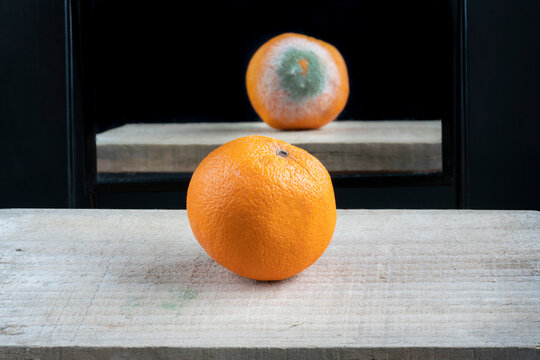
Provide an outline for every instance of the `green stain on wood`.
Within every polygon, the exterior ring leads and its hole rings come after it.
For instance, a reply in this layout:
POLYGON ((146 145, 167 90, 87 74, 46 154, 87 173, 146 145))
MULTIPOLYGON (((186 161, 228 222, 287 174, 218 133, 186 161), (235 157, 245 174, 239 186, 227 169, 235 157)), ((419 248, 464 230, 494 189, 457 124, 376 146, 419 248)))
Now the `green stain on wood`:
POLYGON ((178 308, 179 304, 175 303, 162 303, 161 302, 160 307, 165 309, 174 310, 178 308))
POLYGON ((183 294, 183 299, 190 300, 194 299, 197 297, 198 293, 197 291, 190 289, 186 289, 184 293, 183 294))
POLYGON ((125 319, 131 319, 133 314, 133 308, 142 306, 141 300, 143 300, 143 297, 139 296, 137 297, 130 297, 125 300, 121 307, 120 313, 123 315, 125 319))
POLYGON ((143 313, 148 310, 148 307, 156 307, 167 310, 176 312, 175 315, 180 316, 180 311, 188 301, 195 299, 198 295, 198 291, 191 288, 186 288, 181 290, 170 290, 168 300, 158 304, 145 302, 146 298, 141 296, 127 298, 121 306, 121 314, 127 319, 131 319, 135 311, 143 313), (140 307, 142 308, 139 311, 134 309, 140 307))
POLYGON ((162 309, 173 310, 177 311, 176 316, 180 315, 179 311, 183 308, 187 301, 195 299, 198 295, 198 291, 190 288, 188 288, 178 291, 170 290, 170 297, 168 302, 164 302, 159 305, 162 309))
POLYGON ((131 297, 126 300, 124 305, 129 306, 135 307, 143 305, 140 302, 141 299, 142 301, 142 297, 131 297))
POLYGON ((280 86, 288 92, 289 96, 298 101, 310 98, 320 93, 323 88, 325 74, 322 66, 316 54, 310 51, 299 50, 295 48, 291 48, 284 53, 283 59, 280 65, 276 71, 280 79, 280 86))

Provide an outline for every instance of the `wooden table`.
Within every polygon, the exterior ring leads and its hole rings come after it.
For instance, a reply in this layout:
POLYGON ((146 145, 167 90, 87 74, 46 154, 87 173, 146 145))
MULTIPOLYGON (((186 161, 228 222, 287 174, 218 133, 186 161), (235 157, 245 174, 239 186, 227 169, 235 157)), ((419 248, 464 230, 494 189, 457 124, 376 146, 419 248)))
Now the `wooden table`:
POLYGON ((0 209, 0 359, 154 359, 527 359, 538 359, 540 342, 540 213, 529 211, 449 211, 339 210, 335 235, 326 253, 311 267, 295 277, 279 282, 259 282, 239 277, 218 265, 207 256, 191 234, 185 211, 139 210, 54 210, 0 209))
POLYGON ((97 157, 97 170, 101 173, 140 172, 192 172, 206 155, 224 143, 243 136, 256 134, 280 139, 304 149, 316 156, 331 172, 435 172, 442 171, 442 129, 440 120, 432 121, 335 121, 320 129, 307 131, 281 131, 271 128, 263 122, 161 124, 129 124, 103 132, 96 136, 97 157))

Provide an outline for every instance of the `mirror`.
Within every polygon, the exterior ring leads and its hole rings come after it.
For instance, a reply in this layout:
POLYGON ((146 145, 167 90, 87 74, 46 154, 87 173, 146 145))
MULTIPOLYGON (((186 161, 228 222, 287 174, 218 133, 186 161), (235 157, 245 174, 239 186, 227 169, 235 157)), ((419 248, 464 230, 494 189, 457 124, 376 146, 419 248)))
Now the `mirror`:
POLYGON ((177 173, 190 174, 208 153, 223 143, 242 136, 256 134, 277 138, 303 148, 319 158, 332 174, 438 173, 442 171, 442 121, 450 121, 451 63, 450 9, 445 2, 428 0, 411 2, 393 1, 347 1, 281 2, 225 1, 212 4, 192 2, 188 7, 179 2, 105 1, 93 0, 92 5, 88 65, 92 80, 98 175, 121 174, 128 177, 143 173, 164 174, 177 173), (312 36, 334 45, 341 53, 347 65, 350 88, 347 104, 336 120, 316 130, 284 131, 269 127, 254 110, 247 95, 245 79, 248 64, 255 51, 268 40, 287 31, 312 36))

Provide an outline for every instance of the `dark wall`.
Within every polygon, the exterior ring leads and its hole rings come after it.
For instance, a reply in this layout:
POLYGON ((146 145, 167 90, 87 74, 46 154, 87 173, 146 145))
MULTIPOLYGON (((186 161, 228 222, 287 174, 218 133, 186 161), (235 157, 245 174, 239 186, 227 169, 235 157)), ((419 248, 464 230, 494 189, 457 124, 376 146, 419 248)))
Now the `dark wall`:
POLYGON ((468 157, 468 200, 470 208, 501 209, 540 209, 540 0, 509 1, 505 0, 469 0, 469 49, 468 136, 469 140, 468 157))
POLYGON ((64 27, 64 4, 62 0, 36 1, 2 0, 0 4, 0 207, 67 207, 66 128, 64 27))

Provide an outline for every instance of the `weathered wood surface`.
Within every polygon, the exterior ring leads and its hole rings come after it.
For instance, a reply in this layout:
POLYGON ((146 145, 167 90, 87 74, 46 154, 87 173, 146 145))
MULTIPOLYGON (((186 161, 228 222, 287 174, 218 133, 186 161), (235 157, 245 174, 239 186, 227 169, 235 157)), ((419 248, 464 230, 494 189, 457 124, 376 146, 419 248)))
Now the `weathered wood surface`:
POLYGON ((335 235, 327 251, 313 266, 293 278, 279 282, 258 282, 239 277, 213 262, 204 252, 191 234, 185 211, 111 210, 37 210, 11 209, 0 211, 0 358, 81 359, 137 358, 178 359, 461 359, 535 359, 540 343, 540 213, 529 211, 395 211, 339 210, 335 235))
POLYGON ((197 123, 175 124, 130 124, 98 134, 96 138, 97 150, 97 172, 107 173, 124 172, 192 172, 206 155, 225 142, 247 135, 257 134, 277 138, 307 150, 314 155, 332 172, 354 171, 363 172, 404 172, 408 171, 435 172, 442 170, 442 133, 440 121, 336 121, 320 129, 308 131, 281 131, 271 128, 262 122, 240 123, 197 123))

